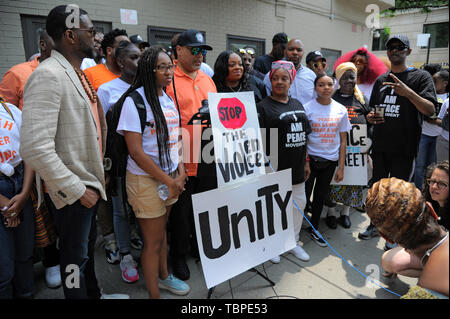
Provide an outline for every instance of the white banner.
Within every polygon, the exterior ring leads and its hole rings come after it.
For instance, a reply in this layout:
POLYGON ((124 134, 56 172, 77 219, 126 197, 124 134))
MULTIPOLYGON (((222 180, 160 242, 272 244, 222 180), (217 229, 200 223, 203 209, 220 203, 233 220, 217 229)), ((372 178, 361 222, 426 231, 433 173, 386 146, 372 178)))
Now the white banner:
POLYGON ((367 124, 352 124, 352 128, 350 132, 347 132, 347 145, 345 161, 344 175, 344 179, 338 183, 334 182, 334 176, 330 184, 337 185, 367 185, 368 181, 368 170, 367 165, 368 157, 367 151, 371 145, 371 141, 367 136, 367 124))
POLYGON ((253 92, 239 92, 235 93, 208 93, 208 99, 214 143, 214 152, 215 156, 218 187, 228 184, 237 183, 249 178, 265 174, 263 149, 261 136, 255 102, 253 92))
POLYGON ((295 247, 295 240, 293 224, 293 215, 291 169, 259 176, 231 186, 227 186, 209 191, 192 195, 194 216, 199 252, 206 284, 209 289, 295 247))

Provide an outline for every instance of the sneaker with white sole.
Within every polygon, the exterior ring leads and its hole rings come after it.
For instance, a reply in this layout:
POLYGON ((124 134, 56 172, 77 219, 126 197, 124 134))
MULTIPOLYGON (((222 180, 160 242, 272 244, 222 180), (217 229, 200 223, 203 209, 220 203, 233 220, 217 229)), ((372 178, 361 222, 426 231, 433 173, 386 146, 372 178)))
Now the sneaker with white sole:
POLYGON ((139 276, 136 263, 133 258, 131 254, 127 254, 121 258, 120 264, 121 272, 121 276, 123 280, 127 283, 133 283, 139 280, 139 276))
POLYGON ((317 244, 321 247, 327 247, 327 243, 317 234, 316 233, 312 228, 308 228, 308 233, 309 231, 310 236, 316 244, 317 244))
POLYGON ((289 251, 289 253, 294 255, 294 256, 302 261, 306 262, 310 260, 310 257, 305 251, 298 243, 293 249, 289 251))
POLYGON ((116 264, 120 262, 120 257, 119 250, 117 246, 116 240, 109 240, 105 245, 105 251, 107 262, 111 264, 116 264))
POLYGON ((270 259, 271 262, 275 264, 281 263, 280 262, 280 256, 276 256, 276 257, 270 259))
POLYGON ((182 281, 171 274, 170 273, 168 277, 167 278, 163 280, 159 279, 158 287, 161 289, 167 290, 176 295, 187 295, 190 291, 190 287, 183 281, 182 281))
POLYGON ((46 283, 48 287, 54 289, 60 287, 62 283, 61 279, 60 266, 61 265, 57 265, 55 266, 46 268, 45 271, 45 277, 46 283))
POLYGON ((130 243, 133 248, 137 250, 142 250, 143 248, 143 242, 140 237, 137 231, 133 226, 131 231, 130 238, 130 243))

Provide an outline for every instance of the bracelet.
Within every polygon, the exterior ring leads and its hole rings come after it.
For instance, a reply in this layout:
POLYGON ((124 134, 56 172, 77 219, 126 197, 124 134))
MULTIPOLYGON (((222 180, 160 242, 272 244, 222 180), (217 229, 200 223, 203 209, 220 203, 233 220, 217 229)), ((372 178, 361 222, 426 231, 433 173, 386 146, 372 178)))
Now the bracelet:
POLYGON ((310 156, 306 157, 306 162, 310 162, 310 157, 308 157, 310 156))
POLYGON ((8 206, 5 206, 1 208, 0 211, 5 212, 8 208, 8 206))

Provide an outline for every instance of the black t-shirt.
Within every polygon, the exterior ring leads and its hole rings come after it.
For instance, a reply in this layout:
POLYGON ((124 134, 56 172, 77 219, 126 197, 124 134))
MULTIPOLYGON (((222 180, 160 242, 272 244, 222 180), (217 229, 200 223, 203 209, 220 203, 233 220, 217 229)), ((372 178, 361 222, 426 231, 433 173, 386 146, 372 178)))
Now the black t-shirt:
POLYGON ((268 73, 271 69, 272 62, 276 61, 276 59, 275 58, 271 56, 266 54, 267 55, 257 57, 257 58, 254 64, 253 68, 258 71, 264 74, 264 75, 268 73))
POLYGON ((293 98, 289 98, 287 104, 276 101, 267 96, 264 100, 257 104, 258 115, 261 128, 267 128, 267 137, 270 132, 269 128, 278 128, 278 164, 277 171, 289 168, 292 168, 292 183, 293 185, 305 182, 304 166, 305 162, 307 136, 311 131, 308 119, 301 103, 297 100, 293 98))
POLYGON ((349 119, 351 124, 367 124, 365 116, 371 111, 368 107, 369 103, 368 99, 364 95, 365 104, 363 104, 353 95, 349 96, 341 94, 338 89, 333 95, 332 98, 336 101, 343 105, 347 108, 348 112, 349 119))
MULTIPOLYGON (((401 153, 405 155, 409 155, 416 156, 422 129, 423 116, 410 101, 406 97, 400 96, 389 86, 382 86, 382 82, 390 82, 394 83, 388 72, 377 78, 373 88, 369 105, 373 111, 376 107, 380 107, 384 109, 384 123, 375 125, 373 131, 373 150, 380 152, 401 153)), ((430 101, 436 106, 437 102, 434 84, 431 75, 425 71, 413 68, 400 73, 394 73, 395 76, 420 96, 430 101)))

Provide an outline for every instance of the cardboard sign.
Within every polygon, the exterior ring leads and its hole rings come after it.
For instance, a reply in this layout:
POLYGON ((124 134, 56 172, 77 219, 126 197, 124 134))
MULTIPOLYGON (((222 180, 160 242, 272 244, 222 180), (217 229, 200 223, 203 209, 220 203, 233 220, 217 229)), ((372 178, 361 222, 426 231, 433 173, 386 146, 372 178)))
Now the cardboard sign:
POLYGON ((367 152, 371 145, 371 141, 367 136, 367 124, 352 124, 352 130, 347 133, 347 147, 345 161, 344 176, 343 180, 338 183, 334 182, 334 176, 330 184, 337 185, 367 185, 368 181, 367 156, 366 151, 367 152))
POLYGON ((214 149, 218 186, 240 182, 246 179, 265 174, 263 149, 261 136, 255 102, 253 92, 239 92, 235 93, 209 93, 208 96, 210 115, 214 142, 214 149))
POLYGON ((295 247, 295 240, 293 224, 293 215, 291 169, 260 176, 250 179, 246 179, 245 183, 233 186, 229 185, 209 191, 192 195, 194 218, 199 252, 204 275, 207 287, 211 288, 262 263, 295 247))

